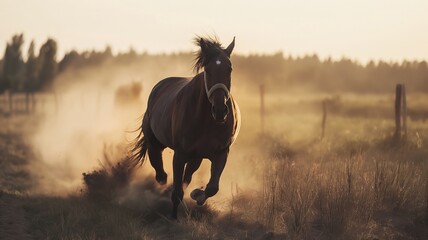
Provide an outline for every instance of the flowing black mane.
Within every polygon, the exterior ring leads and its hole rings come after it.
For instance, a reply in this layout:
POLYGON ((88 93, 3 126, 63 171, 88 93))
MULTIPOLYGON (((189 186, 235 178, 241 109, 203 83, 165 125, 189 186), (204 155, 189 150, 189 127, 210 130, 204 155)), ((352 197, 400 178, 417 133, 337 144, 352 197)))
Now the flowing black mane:
POLYGON ((198 73, 213 57, 217 56, 225 50, 221 45, 222 44, 218 41, 217 37, 201 37, 197 36, 194 40, 195 44, 200 47, 198 51, 196 53, 195 51, 195 56, 193 68, 196 73, 198 73))

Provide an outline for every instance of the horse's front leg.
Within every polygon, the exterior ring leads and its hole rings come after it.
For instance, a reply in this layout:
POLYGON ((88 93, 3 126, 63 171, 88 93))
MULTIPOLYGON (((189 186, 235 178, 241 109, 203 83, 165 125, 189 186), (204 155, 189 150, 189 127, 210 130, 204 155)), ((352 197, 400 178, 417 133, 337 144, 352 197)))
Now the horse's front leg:
POLYGON ((192 177, 195 171, 200 167, 202 160, 202 158, 192 158, 187 162, 184 173, 183 182, 183 186, 185 190, 190 183, 192 179, 192 177))
POLYGON ((229 149, 227 149, 222 152, 210 158, 212 164, 211 165, 211 177, 206 187, 205 191, 204 191, 200 189, 194 189, 191 194, 192 199, 196 200, 198 205, 203 205, 208 198, 213 196, 218 192, 219 188, 219 184, 220 178, 225 166, 227 159, 229 151, 229 149))
POLYGON ((178 207, 183 198, 184 193, 183 190, 183 177, 184 167, 186 163, 186 157, 182 154, 176 152, 174 153, 173 162, 173 189, 172 193, 171 198, 173 205, 172 218, 177 219, 177 215, 178 207))

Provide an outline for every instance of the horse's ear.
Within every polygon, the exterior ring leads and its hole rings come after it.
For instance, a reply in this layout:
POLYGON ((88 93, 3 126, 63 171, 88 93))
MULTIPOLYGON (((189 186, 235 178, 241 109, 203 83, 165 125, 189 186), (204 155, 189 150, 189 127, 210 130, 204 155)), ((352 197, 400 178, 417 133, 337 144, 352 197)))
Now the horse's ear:
POLYGON ((230 58, 230 56, 231 54, 235 45, 235 38, 234 36, 233 40, 225 50, 225 51, 230 58))
POLYGON ((203 37, 199 38, 199 44, 201 48, 201 52, 204 53, 206 53, 207 47, 207 45, 204 39, 202 38, 203 37))

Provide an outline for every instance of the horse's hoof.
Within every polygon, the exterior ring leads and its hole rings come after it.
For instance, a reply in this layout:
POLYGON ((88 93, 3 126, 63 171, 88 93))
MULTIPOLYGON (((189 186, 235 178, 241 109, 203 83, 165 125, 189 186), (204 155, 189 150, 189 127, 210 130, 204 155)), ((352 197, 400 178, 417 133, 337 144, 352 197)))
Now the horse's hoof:
POLYGON ((205 191, 204 191, 200 189, 194 189, 190 194, 191 198, 196 201, 199 206, 202 206, 205 202, 206 198, 205 195, 205 191))
POLYGON ((194 189, 190 194, 190 195, 193 200, 197 200, 197 198, 201 196, 204 192, 203 190, 199 189, 194 189))
POLYGON ((156 174, 155 178, 157 182, 161 185, 165 185, 167 182, 167 175, 164 171, 164 173, 156 174))

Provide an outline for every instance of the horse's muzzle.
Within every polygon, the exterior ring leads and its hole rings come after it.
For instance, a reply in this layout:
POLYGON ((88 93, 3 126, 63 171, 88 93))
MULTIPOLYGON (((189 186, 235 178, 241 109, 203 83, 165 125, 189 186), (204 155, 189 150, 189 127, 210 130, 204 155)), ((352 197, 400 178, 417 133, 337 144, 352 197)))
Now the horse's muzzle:
POLYGON ((215 121, 222 123, 223 123, 226 121, 228 113, 229 113, 229 109, 227 105, 225 104, 221 105, 223 106, 214 106, 213 104, 211 111, 213 117, 215 121))

